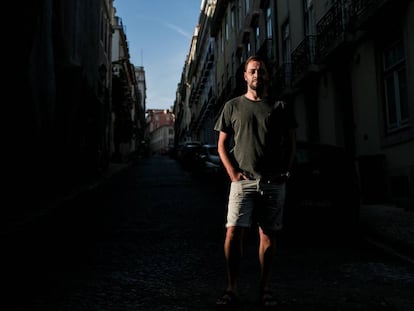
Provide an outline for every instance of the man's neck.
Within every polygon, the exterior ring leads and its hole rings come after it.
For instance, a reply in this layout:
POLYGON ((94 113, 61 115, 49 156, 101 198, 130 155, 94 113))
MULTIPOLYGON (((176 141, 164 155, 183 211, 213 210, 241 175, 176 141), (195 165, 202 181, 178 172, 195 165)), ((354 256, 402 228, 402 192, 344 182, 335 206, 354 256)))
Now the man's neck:
POLYGON ((248 89, 244 96, 250 100, 255 101, 259 101, 263 99, 266 95, 266 91, 258 92, 257 91, 250 89, 248 89))

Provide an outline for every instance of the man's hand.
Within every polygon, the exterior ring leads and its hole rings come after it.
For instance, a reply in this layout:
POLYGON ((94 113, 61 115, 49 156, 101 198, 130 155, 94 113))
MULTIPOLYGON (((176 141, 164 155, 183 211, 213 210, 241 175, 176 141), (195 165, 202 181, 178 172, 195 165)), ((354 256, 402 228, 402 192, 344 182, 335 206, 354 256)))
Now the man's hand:
POLYGON ((250 178, 244 174, 243 173, 239 171, 235 171, 234 173, 229 174, 230 179, 232 182, 236 181, 247 180, 250 178))

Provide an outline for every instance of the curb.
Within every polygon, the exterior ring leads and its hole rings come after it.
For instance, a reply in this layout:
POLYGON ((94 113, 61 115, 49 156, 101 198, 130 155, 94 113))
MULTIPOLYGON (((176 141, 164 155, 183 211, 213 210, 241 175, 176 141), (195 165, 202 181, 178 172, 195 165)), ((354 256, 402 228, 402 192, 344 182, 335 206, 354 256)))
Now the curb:
POLYGON ((110 180, 110 178, 128 168, 132 164, 128 162, 119 164, 115 163, 110 164, 107 170, 104 171, 101 176, 82 184, 80 184, 60 196, 41 202, 41 208, 31 211, 27 211, 21 216, 3 225, 0 231, 0 237, 7 236, 20 231, 25 228, 47 216, 61 206, 66 202, 76 199, 79 196, 95 189, 106 182, 110 180))
POLYGON ((369 242, 385 250, 387 250, 400 255, 400 257, 406 257, 414 263, 414 212, 410 210, 405 210, 394 205, 382 204, 384 205, 376 204, 374 205, 361 205, 360 218, 360 227, 369 242))

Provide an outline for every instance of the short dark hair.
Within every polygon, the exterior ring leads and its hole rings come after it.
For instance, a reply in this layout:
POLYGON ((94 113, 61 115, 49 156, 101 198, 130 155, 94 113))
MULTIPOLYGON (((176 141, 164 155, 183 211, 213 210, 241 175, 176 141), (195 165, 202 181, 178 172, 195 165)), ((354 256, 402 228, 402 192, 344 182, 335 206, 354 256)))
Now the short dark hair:
POLYGON ((248 64, 252 61, 256 61, 261 63, 261 64, 265 66, 265 67, 267 71, 267 67, 264 61, 260 56, 256 55, 252 55, 246 59, 244 69, 246 72, 248 64))

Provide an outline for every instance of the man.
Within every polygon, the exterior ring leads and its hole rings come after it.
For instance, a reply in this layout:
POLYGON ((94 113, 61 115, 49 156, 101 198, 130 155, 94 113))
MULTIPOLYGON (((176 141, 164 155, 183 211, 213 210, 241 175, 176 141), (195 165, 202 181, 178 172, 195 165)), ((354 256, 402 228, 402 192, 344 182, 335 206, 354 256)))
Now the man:
POLYGON ((285 202, 286 182, 290 175, 289 171, 293 162, 296 146, 296 122, 292 111, 286 102, 270 100, 267 91, 269 77, 264 61, 257 56, 250 56, 245 63, 244 79, 247 85, 247 90, 245 94, 226 102, 215 126, 215 130, 219 132, 218 149, 221 160, 231 181, 228 204, 225 242, 224 250, 227 266, 227 287, 224 293, 215 303, 219 306, 232 306, 238 302, 237 284, 243 245, 243 239, 246 229, 252 226, 253 222, 257 225, 260 240, 258 253, 261 270, 259 286, 259 302, 265 307, 271 307, 275 305, 276 301, 268 286, 272 260, 275 253, 275 244, 276 232, 282 228, 283 207, 285 202))

